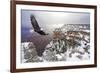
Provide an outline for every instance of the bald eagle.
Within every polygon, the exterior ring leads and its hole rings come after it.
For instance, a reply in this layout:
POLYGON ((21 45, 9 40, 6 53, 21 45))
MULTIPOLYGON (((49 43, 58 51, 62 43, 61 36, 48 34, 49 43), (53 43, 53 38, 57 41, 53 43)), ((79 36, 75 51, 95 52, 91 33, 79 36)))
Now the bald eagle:
POLYGON ((34 31, 41 35, 48 35, 42 30, 40 29, 42 28, 40 28, 38 23, 34 16, 35 15, 31 15, 30 17, 31 23, 34 29, 34 31))

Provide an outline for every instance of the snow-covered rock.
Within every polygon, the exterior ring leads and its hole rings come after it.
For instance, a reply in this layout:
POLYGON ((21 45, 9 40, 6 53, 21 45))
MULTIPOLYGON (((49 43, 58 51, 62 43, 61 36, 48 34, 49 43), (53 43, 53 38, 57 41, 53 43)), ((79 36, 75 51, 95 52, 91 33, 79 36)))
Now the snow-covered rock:
MULTIPOLYGON (((25 42, 21 43, 21 57, 22 63, 25 62, 33 62, 37 59, 38 59, 37 51, 36 50, 35 46, 33 42, 25 42)), ((36 60, 36 62, 37 62, 37 61, 36 60)))

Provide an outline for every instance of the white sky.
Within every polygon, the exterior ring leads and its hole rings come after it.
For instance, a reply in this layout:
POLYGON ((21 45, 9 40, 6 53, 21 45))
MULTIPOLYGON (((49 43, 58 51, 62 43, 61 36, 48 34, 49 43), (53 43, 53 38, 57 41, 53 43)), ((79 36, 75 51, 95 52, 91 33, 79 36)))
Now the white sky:
POLYGON ((54 28, 60 27, 64 25, 65 24, 90 24, 90 13, 83 12, 85 13, 79 12, 61 12, 47 11, 41 11, 37 10, 39 11, 33 10, 23 10, 21 11, 22 15, 21 13, 22 17, 22 28, 23 26, 26 27, 32 27, 32 25, 30 19, 30 15, 32 15, 32 13, 35 17, 40 27, 44 29, 45 31, 50 32, 53 30, 54 30, 54 28))

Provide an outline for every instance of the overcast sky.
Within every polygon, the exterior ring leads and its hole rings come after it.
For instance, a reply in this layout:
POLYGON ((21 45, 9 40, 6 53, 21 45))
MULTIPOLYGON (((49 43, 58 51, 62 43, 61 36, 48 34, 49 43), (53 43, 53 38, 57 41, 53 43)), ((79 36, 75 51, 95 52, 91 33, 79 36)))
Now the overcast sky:
POLYGON ((72 12, 62 12, 48 11, 41 11, 37 10, 39 11, 31 10, 21 10, 21 15, 22 19, 21 17, 22 21, 20 22, 22 22, 21 26, 22 24, 22 27, 27 27, 32 28, 32 25, 30 19, 30 15, 34 15, 40 27, 44 29, 44 30, 48 30, 49 31, 54 29, 54 28, 63 26, 63 24, 90 24, 90 13, 86 13, 72 12))

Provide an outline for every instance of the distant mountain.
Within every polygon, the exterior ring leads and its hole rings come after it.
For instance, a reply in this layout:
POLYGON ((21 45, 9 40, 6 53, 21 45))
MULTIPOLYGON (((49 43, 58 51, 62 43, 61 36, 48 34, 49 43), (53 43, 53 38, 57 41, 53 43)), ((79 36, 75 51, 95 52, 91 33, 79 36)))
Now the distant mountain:
POLYGON ((73 31, 79 31, 86 30, 90 30, 90 24, 64 24, 61 28, 62 30, 73 31))

